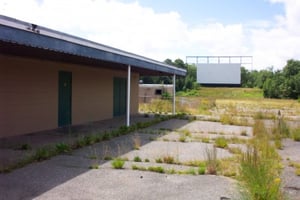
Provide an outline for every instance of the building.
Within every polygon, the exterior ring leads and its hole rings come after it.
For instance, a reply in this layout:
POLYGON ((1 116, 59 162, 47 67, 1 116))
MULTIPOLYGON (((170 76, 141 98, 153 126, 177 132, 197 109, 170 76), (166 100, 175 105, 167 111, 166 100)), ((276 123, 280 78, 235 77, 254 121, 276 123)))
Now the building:
POLYGON ((174 88, 172 84, 140 84, 139 87, 139 103, 150 103, 152 99, 160 99, 164 97, 164 95, 164 94, 168 94, 166 95, 165 96, 170 97, 174 96, 173 95, 174 88))
POLYGON ((184 76, 186 71, 148 58, 63 33, 40 26, 0 15, 0 133, 0 137, 17 135, 52 129, 65 126, 83 124, 89 122, 112 118, 118 116, 126 116, 126 124, 130 125, 130 115, 138 113, 138 98, 139 76, 144 75, 160 75, 179 76, 184 76))

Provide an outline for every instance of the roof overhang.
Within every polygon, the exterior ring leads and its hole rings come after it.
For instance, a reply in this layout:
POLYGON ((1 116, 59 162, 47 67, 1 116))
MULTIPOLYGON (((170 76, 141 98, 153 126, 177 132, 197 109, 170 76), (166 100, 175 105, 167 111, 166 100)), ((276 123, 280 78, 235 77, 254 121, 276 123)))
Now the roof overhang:
POLYGON ((67 34, 18 20, 0 15, 0 53, 19 56, 31 57, 39 59, 43 59, 80 64, 96 67, 104 67, 114 69, 125 70, 129 64, 131 66, 132 70, 143 75, 171 75, 186 76, 186 70, 182 69, 151 59, 131 53, 97 43, 91 41, 67 34))

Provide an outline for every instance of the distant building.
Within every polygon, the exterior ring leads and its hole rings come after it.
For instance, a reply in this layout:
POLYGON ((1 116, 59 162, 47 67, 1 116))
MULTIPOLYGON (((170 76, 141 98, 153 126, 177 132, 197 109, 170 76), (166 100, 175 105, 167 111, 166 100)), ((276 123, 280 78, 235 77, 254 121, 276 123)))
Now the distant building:
POLYGON ((173 85, 171 84, 139 84, 139 103, 147 103, 151 102, 152 99, 158 99, 162 98, 166 93, 166 96, 173 96, 173 85))

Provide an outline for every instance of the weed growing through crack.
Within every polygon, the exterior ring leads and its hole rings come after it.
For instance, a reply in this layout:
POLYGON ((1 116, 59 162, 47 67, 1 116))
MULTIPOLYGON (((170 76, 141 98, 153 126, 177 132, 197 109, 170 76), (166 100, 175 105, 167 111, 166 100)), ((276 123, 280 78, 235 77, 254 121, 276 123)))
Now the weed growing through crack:
POLYGON ((133 160, 135 162, 142 162, 142 160, 139 156, 135 156, 133 160))
POLYGON ((151 166, 147 168, 148 170, 149 171, 161 173, 164 173, 165 171, 165 169, 163 167, 159 166, 151 166))
POLYGON ((112 167, 116 169, 123 169, 123 167, 125 163, 125 161, 123 159, 117 158, 115 159, 111 162, 112 167))
POLYGON ((174 157, 169 155, 163 157, 163 162, 169 164, 174 164, 175 162, 174 157))
POLYGON ((189 168, 186 172, 186 174, 195 175, 197 175, 197 173, 195 169, 193 168, 189 168))
POLYGON ((203 137, 201 140, 201 142, 206 143, 210 143, 210 138, 206 137, 203 137))
POLYGON ((70 145, 66 144, 62 142, 63 143, 59 143, 55 145, 55 150, 56 148, 57 153, 66 153, 71 151, 71 149, 70 145))
POLYGON ((139 135, 138 134, 134 134, 133 139, 132 137, 133 143, 133 149, 135 150, 139 150, 141 146, 141 140, 139 135))
POLYGON ((198 169, 198 174, 200 175, 204 175, 206 170, 206 167, 204 166, 199 166, 198 169))
POLYGON ((214 145, 219 148, 224 148, 228 147, 228 144, 226 138, 222 137, 219 137, 215 139, 215 141, 214 145))
POLYGON ((48 159, 53 156, 56 155, 56 151, 54 150, 52 149, 54 148, 48 147, 44 147, 37 149, 33 157, 34 159, 35 160, 40 161, 48 159))
POLYGON ((210 174, 217 174, 218 161, 217 158, 217 149, 216 147, 210 148, 207 147, 206 150, 206 165, 207 173, 210 174))

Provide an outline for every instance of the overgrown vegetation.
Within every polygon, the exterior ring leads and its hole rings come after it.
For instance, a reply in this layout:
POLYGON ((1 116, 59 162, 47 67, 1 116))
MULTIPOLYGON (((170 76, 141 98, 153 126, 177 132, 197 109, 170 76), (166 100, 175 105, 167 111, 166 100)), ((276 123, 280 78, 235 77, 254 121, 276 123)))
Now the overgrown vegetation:
MULTIPOLYGON (((10 172, 15 169, 20 168, 30 163, 37 161, 41 161, 45 160, 62 153, 68 153, 73 150, 99 142, 111 139, 111 138, 130 133, 136 130, 142 129, 153 125, 160 122, 176 117, 181 117, 181 115, 169 116, 159 116, 158 116, 149 121, 143 122, 139 122, 133 125, 128 127, 126 126, 122 126, 117 129, 111 131, 107 131, 80 137, 71 144, 67 144, 62 142, 52 145, 45 146, 37 149, 31 154, 27 156, 22 160, 9 166, 1 167, 0 169, 0 173, 10 172)), ((20 149, 25 150, 33 149, 29 144, 25 144, 20 147, 20 149)), ((134 147, 138 147, 140 145, 140 141, 138 137, 134 138, 134 147)), ((105 159, 110 160, 113 158, 110 156, 105 156, 104 160, 105 159)))
POLYGON ((215 144, 214 142, 215 147, 221 148, 225 148, 229 146, 228 145, 226 138, 223 137, 219 137, 215 139, 215 144))
POLYGON ((300 128, 296 128, 298 129, 294 129, 292 133, 292 138, 293 136, 294 141, 296 141, 300 142, 300 128))
POLYGON ((274 71, 272 67, 264 70, 258 71, 257 70, 249 71, 242 67, 241 71, 241 75, 242 87, 257 87, 263 89, 264 96, 268 98, 287 98, 298 99, 300 95, 300 61, 296 60, 288 60, 286 66, 281 70, 274 71))
POLYGON ((218 161, 217 158, 217 150, 214 146, 213 148, 206 148, 206 172, 209 174, 217 174, 218 161))
POLYGON ((263 123, 260 122, 260 120, 256 120, 256 122, 253 128, 255 137, 252 140, 248 147, 246 152, 242 154, 239 176, 240 181, 243 188, 242 192, 242 196, 244 199, 255 200, 265 200, 263 199, 281 200, 284 198, 280 187, 281 182, 280 175, 280 158, 277 153, 275 148, 270 142, 270 136, 266 130, 263 123))

